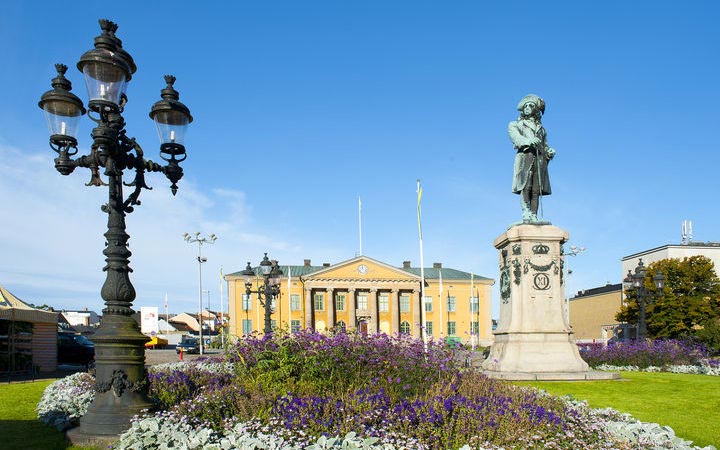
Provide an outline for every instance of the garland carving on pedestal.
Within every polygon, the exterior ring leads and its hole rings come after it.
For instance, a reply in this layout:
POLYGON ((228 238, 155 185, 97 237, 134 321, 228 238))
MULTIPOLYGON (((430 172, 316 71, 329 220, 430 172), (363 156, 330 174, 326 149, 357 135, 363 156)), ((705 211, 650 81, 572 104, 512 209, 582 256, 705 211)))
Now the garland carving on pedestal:
POLYGON ((108 392, 111 388, 117 397, 121 397, 126 390, 134 392, 142 392, 147 382, 143 380, 137 382, 133 382, 129 380, 126 372, 121 369, 113 370, 113 374, 110 380, 96 381, 95 390, 99 393, 108 392))
POLYGON ((538 272, 544 272, 548 271, 552 267, 554 267, 554 274, 558 275, 559 269, 557 264, 558 260, 554 259, 549 263, 545 265, 537 265, 533 263, 528 259, 526 259, 523 268, 523 273, 527 274, 530 268, 538 272))

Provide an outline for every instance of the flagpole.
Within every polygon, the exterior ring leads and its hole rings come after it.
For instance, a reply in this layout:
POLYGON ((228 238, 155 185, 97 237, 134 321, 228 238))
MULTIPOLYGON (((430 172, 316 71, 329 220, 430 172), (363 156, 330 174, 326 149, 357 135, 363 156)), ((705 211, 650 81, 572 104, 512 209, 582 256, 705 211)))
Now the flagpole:
POLYGON ((166 292, 165 294, 165 300, 164 304, 166 312, 166 338, 169 331, 169 323, 168 304, 168 296, 166 292))
POLYGON ((422 237, 421 216, 421 204, 422 190, 420 182, 420 178, 417 181, 417 212, 418 226, 419 240, 420 260, 421 282, 421 300, 420 302, 422 327, 421 334, 426 350, 427 350, 427 326, 425 306, 425 286, 424 263, 423 241, 422 237))
MULTIPOLYGON (((474 273, 471 272, 471 285, 470 296, 471 300, 470 302, 471 308, 470 315, 471 319, 470 323, 471 333, 471 346, 473 353, 475 350, 476 342, 478 338, 475 334, 479 334, 479 321, 478 326, 477 333, 473 328, 473 323, 472 318, 474 318, 472 308, 475 298, 473 293, 474 291, 474 273)), ((479 310, 479 299, 478 297, 477 309, 479 310)))
MULTIPOLYGON (((289 264, 287 267, 287 273, 288 277, 287 282, 287 287, 288 309, 288 321, 287 325, 291 327, 292 322, 292 318, 291 293, 291 270, 289 264)), ((280 320, 280 323, 282 323, 282 320, 280 320)))
POLYGON ((223 269, 221 265, 219 274, 220 276, 219 283, 220 281, 220 300, 219 298, 221 308, 220 321, 221 344, 223 349, 225 348, 224 331, 225 331, 224 326, 224 313, 223 290, 223 269))
POLYGON ((443 337, 443 308, 444 304, 443 295, 443 288, 442 271, 442 267, 438 268, 439 276, 439 287, 440 309, 440 332, 439 334, 441 341, 443 337))
POLYGON ((362 207, 361 198, 359 195, 358 200, 358 209, 359 231, 359 255, 361 256, 363 255, 362 242, 362 207))

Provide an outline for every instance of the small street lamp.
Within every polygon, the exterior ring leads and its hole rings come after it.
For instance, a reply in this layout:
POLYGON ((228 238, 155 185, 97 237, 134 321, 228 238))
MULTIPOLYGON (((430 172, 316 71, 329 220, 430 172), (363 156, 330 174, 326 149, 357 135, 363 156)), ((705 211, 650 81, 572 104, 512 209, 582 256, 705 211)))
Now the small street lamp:
MULTIPOLYGON (((652 297, 652 293, 645 287, 646 269, 641 258, 635 268, 634 275, 630 269, 627 275, 623 282, 626 291, 631 288, 635 290, 639 311, 639 316, 637 326, 637 331, 636 338, 639 340, 645 340, 647 337, 646 314, 646 304, 652 297)), ((659 269, 653 279, 658 297, 662 297, 665 283, 665 277, 659 269)))
POLYGON ((73 442, 113 440, 130 426, 130 418, 151 406, 147 396, 144 344, 149 338, 141 334, 137 323, 132 317, 132 304, 137 295, 129 277, 129 236, 126 232, 125 217, 138 204, 142 189, 149 189, 145 180, 145 172, 161 172, 170 180, 173 196, 184 172, 179 164, 187 157, 184 142, 185 130, 192 119, 189 109, 179 101, 179 94, 174 88, 175 76, 165 75, 167 86, 161 90, 161 100, 153 105, 149 114, 156 124, 160 140, 160 156, 167 164, 161 165, 145 158, 139 143, 126 135, 123 111, 128 99, 126 93, 127 85, 137 68, 130 54, 123 49, 121 40, 114 35, 119 26, 108 20, 100 20, 101 34, 95 38, 94 48, 84 53, 76 66, 84 74, 89 100, 87 106, 89 118, 97 125, 91 132, 92 144, 89 154, 73 158, 78 152, 77 130, 80 118, 86 111, 83 101, 71 92, 72 84, 65 76, 68 66, 56 64, 57 75, 52 81, 52 89, 43 94, 37 105, 44 111, 50 134, 50 147, 56 152, 55 167, 62 175, 69 175, 78 167, 90 169, 91 176, 87 186, 108 186, 109 201, 100 209, 109 216, 105 235, 106 279, 100 292, 105 304, 101 326, 94 336, 96 363, 95 399, 80 421, 80 427, 67 432, 73 442), (131 183, 123 183, 124 170, 132 171, 131 183), (123 186, 131 187, 131 193, 124 198, 123 186), (99 176, 102 167, 107 183, 99 176))
POLYGON ((263 277, 263 286, 258 286, 258 290, 252 290, 252 282, 256 276, 255 270, 251 266, 249 261, 246 267, 241 273, 245 280, 247 301, 249 301, 250 294, 256 293, 260 303, 264 308, 264 334, 270 334, 273 332, 271 322, 271 316, 273 312, 272 305, 272 301, 280 292, 280 281, 283 274, 276 260, 270 261, 266 252, 260 266, 260 273, 263 277))
POLYGON ((202 303, 202 296, 203 292, 202 285, 202 264, 207 262, 207 258, 202 256, 202 245, 207 244, 213 244, 217 239, 217 235, 211 234, 206 237, 201 237, 201 232, 195 232, 194 234, 184 233, 183 237, 186 242, 190 244, 194 243, 198 243, 198 254, 197 259, 199 266, 199 285, 198 296, 199 312, 198 316, 199 330, 199 351, 200 355, 204 355, 204 346, 202 330, 203 319, 202 310, 203 312, 202 303))

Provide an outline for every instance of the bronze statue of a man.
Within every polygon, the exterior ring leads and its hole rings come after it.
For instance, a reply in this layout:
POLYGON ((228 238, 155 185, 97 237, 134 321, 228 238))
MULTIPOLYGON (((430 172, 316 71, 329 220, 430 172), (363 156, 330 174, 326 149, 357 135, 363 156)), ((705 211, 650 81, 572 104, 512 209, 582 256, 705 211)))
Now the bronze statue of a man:
POLYGON ((546 140, 546 132, 541 122, 541 117, 545 110, 545 101, 532 93, 522 98, 517 107, 520 112, 518 120, 510 122, 508 129, 509 136, 517 152, 514 163, 514 175, 512 189, 513 193, 521 195, 522 217, 524 222, 538 222, 538 209, 541 195, 551 195, 551 190, 548 172, 548 164, 555 154, 555 150, 548 146, 546 140))

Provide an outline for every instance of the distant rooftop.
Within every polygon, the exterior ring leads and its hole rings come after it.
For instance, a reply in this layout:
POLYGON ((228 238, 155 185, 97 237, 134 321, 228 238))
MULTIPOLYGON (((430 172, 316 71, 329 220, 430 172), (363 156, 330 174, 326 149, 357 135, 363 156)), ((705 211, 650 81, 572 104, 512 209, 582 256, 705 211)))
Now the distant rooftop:
POLYGON ((590 296, 602 294, 610 292, 621 291, 622 287, 622 283, 612 284, 609 283, 604 286, 593 288, 585 290, 579 291, 577 293, 571 300, 590 296))
POLYGON ((720 248, 720 242, 710 242, 694 241, 690 241, 690 242, 678 244, 668 244, 650 249, 639 252, 626 256, 622 258, 623 261, 658 251, 663 249, 670 248, 685 248, 689 247, 704 248, 720 248))

